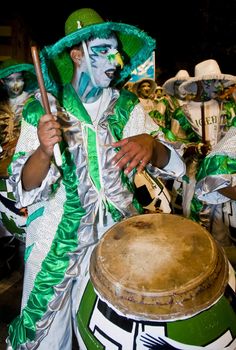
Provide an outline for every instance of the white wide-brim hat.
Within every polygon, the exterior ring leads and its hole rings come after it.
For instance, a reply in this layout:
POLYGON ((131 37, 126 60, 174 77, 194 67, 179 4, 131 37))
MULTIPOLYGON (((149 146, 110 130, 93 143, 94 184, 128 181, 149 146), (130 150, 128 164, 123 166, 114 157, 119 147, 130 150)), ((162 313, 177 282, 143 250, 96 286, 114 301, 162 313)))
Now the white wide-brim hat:
POLYGON ((196 65, 195 68, 194 73, 194 77, 189 78, 186 82, 183 82, 179 88, 181 94, 185 95, 188 94, 194 94, 194 96, 197 92, 197 82, 200 81, 214 80, 219 82, 220 80, 220 85, 224 87, 227 87, 233 84, 236 84, 236 77, 232 75, 226 74, 221 73, 221 71, 217 62, 213 59, 209 59, 204 61, 203 61, 196 65))
POLYGON ((188 72, 186 71, 188 70, 179 70, 177 74, 173 77, 169 79, 163 84, 163 88, 168 95, 174 96, 175 95, 174 86, 177 81, 182 82, 180 83, 187 81, 189 78, 190 77, 188 72))

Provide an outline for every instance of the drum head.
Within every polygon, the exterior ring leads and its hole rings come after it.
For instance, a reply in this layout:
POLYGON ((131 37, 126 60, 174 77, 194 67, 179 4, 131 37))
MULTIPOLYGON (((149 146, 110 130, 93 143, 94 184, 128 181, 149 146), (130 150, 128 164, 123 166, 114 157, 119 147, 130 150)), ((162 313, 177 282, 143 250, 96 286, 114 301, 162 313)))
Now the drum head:
POLYGON ((94 287, 99 296, 124 315, 143 320, 172 320, 190 317, 209 307, 219 299, 223 294, 228 281, 228 262, 223 251, 208 232, 198 224, 188 219, 172 214, 160 214, 147 214, 134 216, 116 224, 106 232, 92 253, 90 264, 90 277, 94 287))

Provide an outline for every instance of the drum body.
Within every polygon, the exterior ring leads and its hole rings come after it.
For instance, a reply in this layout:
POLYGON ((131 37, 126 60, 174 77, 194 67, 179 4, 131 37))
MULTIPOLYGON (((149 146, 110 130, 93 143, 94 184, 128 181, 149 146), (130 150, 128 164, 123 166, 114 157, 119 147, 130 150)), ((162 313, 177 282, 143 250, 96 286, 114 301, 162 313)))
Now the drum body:
POLYGON ((89 271, 81 286, 77 316, 77 323, 80 341, 80 348, 89 350, 100 349, 146 350, 151 349, 182 349, 191 350, 204 348, 217 350, 230 349, 236 349, 236 301, 234 292, 228 283, 229 275, 229 265, 224 253, 208 232, 199 225, 187 219, 175 215, 161 214, 144 214, 127 219, 115 225, 107 231, 93 251, 91 257, 89 271))

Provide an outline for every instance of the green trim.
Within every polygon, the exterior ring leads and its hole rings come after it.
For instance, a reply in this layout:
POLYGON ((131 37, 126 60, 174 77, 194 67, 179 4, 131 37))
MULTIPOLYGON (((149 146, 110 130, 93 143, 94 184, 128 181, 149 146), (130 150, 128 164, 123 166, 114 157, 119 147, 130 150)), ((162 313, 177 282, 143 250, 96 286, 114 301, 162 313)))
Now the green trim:
POLYGON ((27 262, 28 259, 35 244, 34 243, 29 246, 25 248, 24 261, 25 262, 27 262))
POLYGON ((54 286, 59 285, 63 280, 69 265, 69 253, 72 253, 78 246, 78 230, 81 219, 85 212, 81 205, 77 192, 78 180, 76 176, 75 166, 68 151, 63 154, 63 163, 62 167, 63 175, 63 181, 66 191, 66 200, 64 204, 64 212, 61 221, 58 226, 55 236, 50 249, 41 266, 41 269, 37 275, 35 281, 34 286, 31 292, 26 306, 22 311, 21 316, 17 317, 11 324, 9 328, 9 337, 14 350, 21 344, 35 339, 36 331, 36 324, 43 316, 47 312, 48 304, 52 299, 54 295, 54 286), (73 217, 70 216, 73 211, 73 217))
POLYGON ((87 132, 88 156, 88 165, 89 173, 94 184, 98 191, 101 189, 101 186, 99 174, 99 165, 97 152, 96 143, 97 145, 96 135, 95 131, 89 128, 88 127, 87 132))
POLYGON ((39 208, 30 215, 27 217, 26 226, 28 227, 32 221, 36 220, 39 217, 43 215, 44 211, 44 209, 46 208, 42 207, 40 208, 39 208))

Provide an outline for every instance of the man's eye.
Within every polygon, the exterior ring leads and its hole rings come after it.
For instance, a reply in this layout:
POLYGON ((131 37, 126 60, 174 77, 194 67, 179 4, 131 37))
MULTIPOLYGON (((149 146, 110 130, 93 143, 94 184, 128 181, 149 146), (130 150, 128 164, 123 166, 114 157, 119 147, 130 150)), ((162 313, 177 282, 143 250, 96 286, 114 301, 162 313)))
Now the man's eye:
POLYGON ((108 50, 106 49, 104 49, 100 51, 101 52, 99 53, 104 55, 108 53, 108 50))

